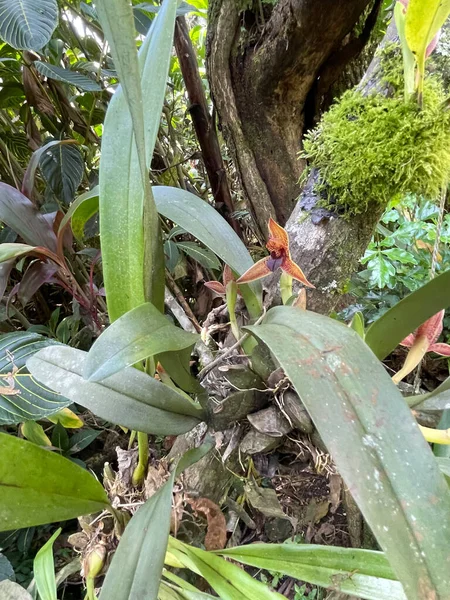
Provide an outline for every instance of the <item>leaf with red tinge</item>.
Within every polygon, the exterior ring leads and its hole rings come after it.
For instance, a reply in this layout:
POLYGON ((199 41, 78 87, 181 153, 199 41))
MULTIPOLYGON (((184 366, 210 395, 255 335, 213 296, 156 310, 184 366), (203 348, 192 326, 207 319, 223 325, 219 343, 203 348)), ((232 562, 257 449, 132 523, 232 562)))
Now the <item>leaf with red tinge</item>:
POLYGON ((43 216, 29 199, 16 189, 6 183, 0 182, 0 221, 6 224, 13 230, 28 244, 35 246, 42 246, 54 252, 55 252, 57 247, 56 236, 52 228, 43 216))
POLYGON ((19 285, 18 297, 22 305, 25 306, 42 285, 51 281, 59 268, 55 263, 50 263, 38 261, 34 261, 27 269, 19 285))

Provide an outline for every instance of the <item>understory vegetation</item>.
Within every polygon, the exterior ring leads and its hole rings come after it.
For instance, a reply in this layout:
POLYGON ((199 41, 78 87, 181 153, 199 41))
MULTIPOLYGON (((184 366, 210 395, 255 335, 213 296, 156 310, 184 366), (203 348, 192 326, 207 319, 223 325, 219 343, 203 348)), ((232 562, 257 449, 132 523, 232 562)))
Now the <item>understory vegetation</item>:
MULTIPOLYGON (((298 224, 308 219, 327 236, 345 241, 350 225, 359 223, 362 238, 366 217, 378 216, 356 268, 339 293, 333 310, 323 314, 309 310, 316 298, 329 295, 344 264, 327 266, 327 286, 320 285, 310 259, 306 267, 298 253, 295 224, 268 217, 266 240, 254 217, 250 202, 252 179, 241 176, 240 152, 258 162, 244 143, 238 152, 217 114, 206 70, 213 51, 211 28, 217 16, 206 0, 140 2, 133 0, 0 0, 0 600, 343 600, 450 600, 450 313, 450 217, 448 210, 450 135, 448 3, 436 0, 369 1, 355 17, 352 31, 339 32, 344 56, 355 39, 362 48, 348 57, 321 100, 319 114, 302 118, 311 125, 294 151, 305 166, 301 181, 320 201, 304 208, 298 224), (367 76, 354 87, 347 75, 366 65, 368 54, 374 54, 367 76)), ((293 0, 254 0, 240 6, 236 24, 256 46, 300 4, 293 0)))

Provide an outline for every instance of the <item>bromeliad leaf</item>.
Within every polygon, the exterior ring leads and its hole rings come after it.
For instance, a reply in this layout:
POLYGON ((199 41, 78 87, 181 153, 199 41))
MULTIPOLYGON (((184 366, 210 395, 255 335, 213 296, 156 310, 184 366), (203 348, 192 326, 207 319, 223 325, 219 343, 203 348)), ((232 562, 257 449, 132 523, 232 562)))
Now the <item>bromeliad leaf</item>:
POLYGON ((35 380, 26 367, 26 360, 35 353, 43 348, 58 343, 34 333, 16 332, 0 336, 0 425, 15 424, 25 421, 37 420, 53 414, 72 403, 72 401, 56 393, 35 380))
POLYGON ((0 531, 4 531, 75 518, 82 515, 101 511, 109 506, 108 498, 102 486, 90 473, 62 457, 41 448, 30 442, 2 433, 0 437, 0 454, 2 458, 0 465, 0 531))
POLYGON ((358 335, 348 327, 315 313, 284 307, 270 309, 263 325, 247 327, 252 333, 266 343, 294 385, 358 505, 404 587, 407 597, 418 600, 427 596, 446 594, 450 583, 450 575, 446 561, 450 539, 450 492, 431 452, 408 408, 386 371, 358 335))
POLYGON ((197 425, 204 417, 202 409, 197 405, 175 391, 146 374, 131 367, 107 378, 100 383, 87 382, 83 377, 87 356, 85 352, 61 345, 43 349, 30 359, 27 365, 34 377, 46 385, 66 396, 73 402, 77 402, 105 420, 136 430, 157 435, 176 435, 187 432, 197 425))
POLYGON ((150 303, 146 303, 123 315, 105 330, 96 341, 89 352, 86 360, 84 376, 90 381, 99 381, 127 367, 135 364, 151 356, 170 351, 175 352, 193 346, 200 336, 185 331, 175 326, 150 303))
POLYGON ((400 582, 396 578, 384 554, 376 551, 304 544, 250 544, 217 552, 224 556, 255 567, 279 573, 323 587, 368 600, 407 600, 400 582))
POLYGON ((57 24, 58 14, 57 0, 41 0, 37 2, 34 0, 0 0, 0 34, 1 38, 15 48, 29 50, 39 50, 48 43, 57 24))

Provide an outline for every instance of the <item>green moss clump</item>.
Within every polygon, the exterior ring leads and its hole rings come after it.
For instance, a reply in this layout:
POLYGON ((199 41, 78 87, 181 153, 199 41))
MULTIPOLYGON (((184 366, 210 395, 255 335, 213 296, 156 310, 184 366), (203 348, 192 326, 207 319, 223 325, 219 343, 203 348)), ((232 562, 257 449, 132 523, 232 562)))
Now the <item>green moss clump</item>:
POLYGON ((377 205, 385 206, 394 196, 408 194, 422 195, 432 200, 438 199, 450 173, 450 111, 444 109, 445 94, 439 80, 430 77, 425 82, 423 107, 419 108, 415 99, 405 103, 402 88, 389 99, 379 94, 366 96, 354 90, 344 93, 340 99, 323 117, 318 127, 306 136, 302 156, 308 160, 310 167, 316 167, 320 173, 320 180, 315 189, 323 197, 322 205, 349 216, 366 211, 370 206, 377 205))

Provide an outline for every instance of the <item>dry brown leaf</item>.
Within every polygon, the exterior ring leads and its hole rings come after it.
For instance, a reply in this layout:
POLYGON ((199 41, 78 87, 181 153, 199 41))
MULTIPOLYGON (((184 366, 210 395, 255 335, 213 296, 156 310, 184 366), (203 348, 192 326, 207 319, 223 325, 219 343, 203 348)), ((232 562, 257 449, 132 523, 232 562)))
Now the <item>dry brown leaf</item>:
POLYGON ((226 523, 225 517, 221 511, 220 507, 211 500, 207 498, 200 498, 198 499, 188 499, 187 501, 195 511, 204 515, 207 520, 207 533, 205 539, 205 545, 206 551, 224 549, 227 540, 226 523))

